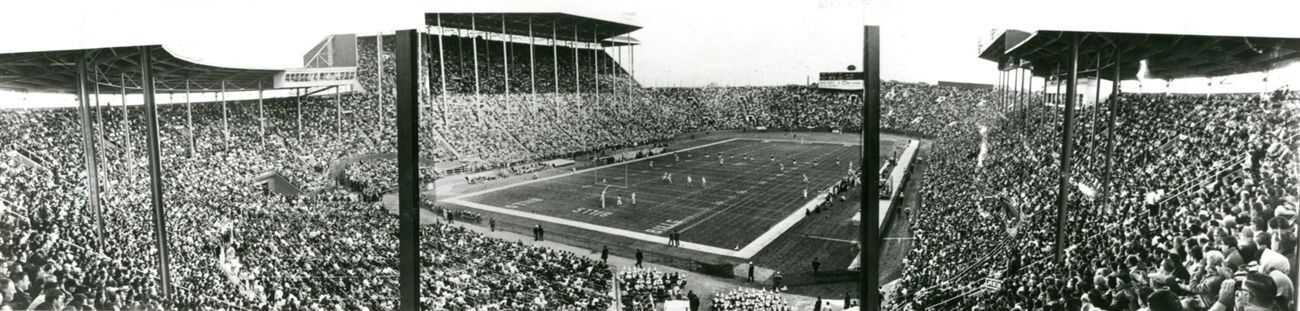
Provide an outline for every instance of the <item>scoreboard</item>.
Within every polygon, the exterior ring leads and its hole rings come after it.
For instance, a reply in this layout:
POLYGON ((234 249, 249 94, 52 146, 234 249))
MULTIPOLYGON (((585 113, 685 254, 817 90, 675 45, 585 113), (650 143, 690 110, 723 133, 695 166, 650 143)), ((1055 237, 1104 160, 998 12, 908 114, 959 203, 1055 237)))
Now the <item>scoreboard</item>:
POLYGON ((863 81, 864 77, 862 72, 823 72, 819 74, 819 79, 817 84, 818 88, 826 89, 845 90, 863 90, 864 85, 863 81))

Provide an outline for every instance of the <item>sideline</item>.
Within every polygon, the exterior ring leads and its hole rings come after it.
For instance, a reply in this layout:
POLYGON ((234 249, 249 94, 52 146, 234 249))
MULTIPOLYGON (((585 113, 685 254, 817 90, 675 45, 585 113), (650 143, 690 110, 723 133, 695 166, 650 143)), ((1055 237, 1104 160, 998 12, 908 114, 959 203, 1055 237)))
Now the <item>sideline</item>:
POLYGON ((487 193, 494 192, 515 187, 534 183, 547 180, 559 178, 601 169, 614 166, 627 164, 656 158, 673 154, 680 152, 693 150, 734 141, 741 139, 739 138, 732 138, 716 142, 678 150, 662 153, 648 157, 599 166, 562 174, 535 179, 503 186, 460 195, 448 199, 445 201, 458 200, 487 193))

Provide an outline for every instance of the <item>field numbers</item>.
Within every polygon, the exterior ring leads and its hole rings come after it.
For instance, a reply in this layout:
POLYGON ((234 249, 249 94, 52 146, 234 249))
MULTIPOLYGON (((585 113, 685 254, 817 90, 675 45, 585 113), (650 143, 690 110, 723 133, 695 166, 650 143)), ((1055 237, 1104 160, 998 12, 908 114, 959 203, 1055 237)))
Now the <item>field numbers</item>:
POLYGON ((594 216, 603 218, 609 216, 613 214, 613 212, 605 211, 596 209, 584 208, 577 208, 571 211, 571 212, 579 214, 586 215, 594 216))
POLYGON ((537 198, 529 198, 529 199, 509 204, 504 206, 504 208, 513 209, 517 209, 529 205, 541 202, 543 201, 543 199, 537 198))
POLYGON ((644 231, 654 234, 661 234, 683 223, 683 220, 666 220, 651 228, 644 231))

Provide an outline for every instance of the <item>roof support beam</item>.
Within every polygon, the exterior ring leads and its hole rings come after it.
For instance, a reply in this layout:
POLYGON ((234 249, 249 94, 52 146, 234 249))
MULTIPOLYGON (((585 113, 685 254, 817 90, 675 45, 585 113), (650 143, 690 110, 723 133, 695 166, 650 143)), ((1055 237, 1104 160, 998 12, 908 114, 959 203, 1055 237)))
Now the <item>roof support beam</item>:
POLYGON ((444 100, 447 98, 448 94, 447 95, 446 75, 445 47, 443 37, 445 32, 445 28, 442 28, 441 19, 441 13, 437 13, 437 25, 439 30, 438 35, 438 46, 440 74, 440 81, 441 93, 444 100))
MULTIPOLYGON (((474 81, 475 85, 474 94, 477 96, 481 94, 481 85, 479 73, 478 55, 477 50, 478 52, 477 46, 478 38, 471 36, 472 48, 472 52, 474 72, 474 81)), ((471 14, 471 31, 472 29, 476 34, 477 32, 476 20, 475 15, 471 14)))
POLYGON ((532 94, 536 95, 537 92, 536 87, 536 74, 535 67, 536 69, 535 58, 535 37, 533 34, 533 27, 532 18, 529 17, 528 29, 529 45, 529 55, 530 89, 532 94))
POLYGON ((397 99, 395 104, 397 112, 398 149, 399 269, 400 309, 410 311, 420 310, 420 280, 419 243, 420 239, 419 222, 419 201, 420 192, 418 162, 420 149, 418 119, 419 115, 418 62, 417 32, 413 30, 402 30, 397 33, 396 82, 397 99))
POLYGON ((163 201, 159 144, 158 139, 158 125, 153 82, 152 54, 148 47, 141 47, 141 72, 144 89, 143 93, 149 165, 152 217, 154 223, 155 239, 158 251, 158 262, 159 292, 164 303, 171 302, 170 253, 170 243, 168 242, 167 219, 166 211, 163 207, 163 201))
POLYGON ((78 58, 76 67, 77 73, 78 106, 81 128, 83 158, 85 166, 87 179, 87 205, 92 211, 96 220, 96 246, 102 251, 105 247, 103 237, 103 215, 100 203, 99 189, 97 151, 93 127, 90 115, 90 106, 87 86, 88 80, 87 74, 89 57, 88 53, 82 53, 82 57, 78 58))
POLYGON ((196 133, 193 124, 193 118, 190 85, 188 79, 186 82, 185 95, 185 99, 187 115, 187 128, 190 133, 190 137, 188 138, 190 147, 190 158, 194 158, 196 155, 196 133))
MULTIPOLYGON (((880 30, 879 26, 864 26, 864 60, 863 64, 864 80, 862 118, 863 122, 862 135, 863 140, 860 163, 862 178, 879 171, 880 159, 879 151, 880 88, 880 30)), ((879 251, 881 241, 879 234, 879 204, 860 204, 860 214, 863 220, 859 229, 860 252, 861 260, 858 294, 864 310, 878 310, 881 306, 878 275, 879 251)), ((862 194, 879 194, 879 184, 873 180, 865 181, 860 183, 862 194)))
POLYGON ((558 65, 558 60, 560 56, 558 54, 558 48, 557 31, 553 20, 552 29, 552 39, 551 43, 552 47, 553 71, 554 78, 553 83, 555 93, 560 93, 560 82, 559 73, 560 69, 558 65))
POLYGON ((506 36, 502 41, 502 51, 503 75, 504 79, 503 88, 503 94, 509 95, 510 91, 510 75, 509 77, 510 67, 509 58, 510 54, 508 48, 511 44, 512 37, 506 32, 505 15, 501 14, 501 32, 506 36))
POLYGON ((228 111, 226 97, 226 84, 224 80, 221 83, 220 95, 220 99, 222 106, 222 114, 223 128, 225 145, 228 149, 231 143, 230 140, 230 132, 228 118, 228 111))
POLYGON ((1061 165, 1058 180, 1058 191, 1056 201, 1056 213, 1055 259, 1059 266, 1064 264, 1064 250, 1066 246, 1066 227, 1068 223, 1066 218, 1069 192, 1069 184, 1071 173, 1071 164, 1073 147, 1074 106, 1077 99, 1077 88, 1079 47, 1081 39, 1079 33, 1070 33, 1070 53, 1069 70, 1067 78, 1066 93, 1062 130, 1060 161, 1061 165))
MULTIPOLYGON (((125 87, 120 88, 121 93, 122 115, 122 123, 127 151, 125 159, 125 165, 128 169, 132 168, 132 162, 134 154, 134 148, 131 139, 131 132, 129 115, 126 103, 127 99, 127 90, 125 87)), ((124 86, 126 81, 125 73, 121 73, 120 76, 121 84, 124 86)))
POLYGON ((1111 186, 1112 168, 1111 170, 1115 148, 1114 144, 1116 128, 1116 121, 1120 99, 1121 63, 1121 58, 1122 52, 1117 49, 1114 53, 1114 79, 1112 82, 1112 90, 1109 102, 1106 108, 1109 110, 1108 117, 1108 127, 1106 151, 1106 161, 1104 167, 1104 182, 1102 186, 1103 200, 1105 204, 1108 208, 1113 208, 1111 198, 1111 186))

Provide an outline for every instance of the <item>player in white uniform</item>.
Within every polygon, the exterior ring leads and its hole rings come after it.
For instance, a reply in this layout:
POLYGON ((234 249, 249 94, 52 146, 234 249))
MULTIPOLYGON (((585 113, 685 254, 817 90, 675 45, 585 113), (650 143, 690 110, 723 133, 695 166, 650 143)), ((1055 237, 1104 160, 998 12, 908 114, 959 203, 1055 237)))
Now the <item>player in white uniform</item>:
POLYGON ((699 179, 701 179, 701 186, 702 188, 707 187, 707 180, 703 176, 699 179))
POLYGON ((623 204, 622 197, 621 199, 621 194, 616 196, 616 205, 618 206, 622 206, 623 204))
POLYGON ((634 192, 632 192, 630 196, 631 200, 631 204, 635 206, 636 205, 637 205, 636 197, 636 193, 634 192))
POLYGON ((688 175, 687 178, 687 184, 689 185, 693 183, 693 181, 692 177, 688 175))

